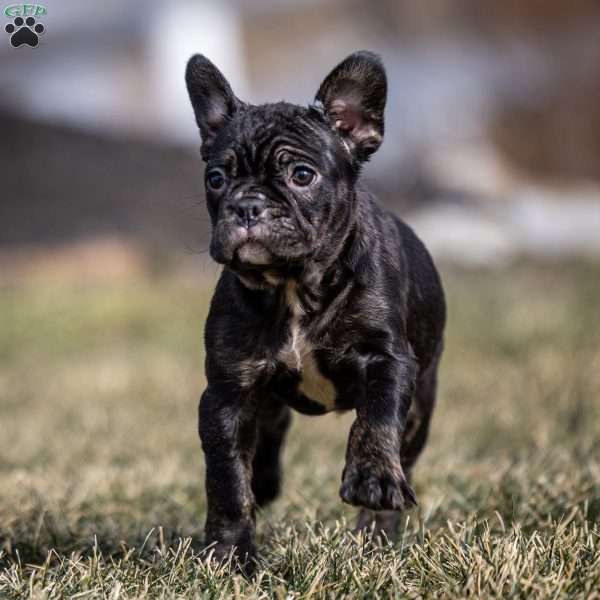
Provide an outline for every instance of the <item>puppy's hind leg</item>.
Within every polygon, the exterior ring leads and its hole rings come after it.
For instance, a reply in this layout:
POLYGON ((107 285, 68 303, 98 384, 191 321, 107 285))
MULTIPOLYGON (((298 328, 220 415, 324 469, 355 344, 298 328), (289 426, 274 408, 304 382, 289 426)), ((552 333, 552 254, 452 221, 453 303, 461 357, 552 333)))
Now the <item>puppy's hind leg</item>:
POLYGON ((258 437, 255 455, 253 461, 253 472, 251 484, 256 503, 260 507, 264 506, 272 501, 279 495, 282 477, 281 466, 281 452, 291 420, 291 413, 288 406, 272 402, 261 411, 258 418, 258 437))
POLYGON ((432 414, 435 406, 437 386, 437 374, 441 350, 441 343, 438 351, 429 366, 419 374, 413 400, 407 421, 406 427, 403 433, 400 452, 402 467, 410 478, 413 468, 427 441, 432 414))

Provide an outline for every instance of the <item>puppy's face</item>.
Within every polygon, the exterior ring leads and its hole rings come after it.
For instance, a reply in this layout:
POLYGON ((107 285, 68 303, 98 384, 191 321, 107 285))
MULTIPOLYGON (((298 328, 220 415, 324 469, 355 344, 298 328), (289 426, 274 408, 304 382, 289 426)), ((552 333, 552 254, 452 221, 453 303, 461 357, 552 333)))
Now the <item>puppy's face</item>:
POLYGON ((207 203, 213 227, 211 254, 215 260, 240 273, 259 270, 283 272, 312 258, 336 251, 338 240, 348 228, 354 211, 353 190, 360 166, 380 145, 383 135, 383 114, 386 90, 385 72, 376 56, 362 51, 350 56, 328 76, 317 93, 317 105, 307 108, 284 103, 255 106, 244 104, 235 97, 223 75, 204 57, 196 55, 189 62, 186 77, 188 88, 202 137, 202 155, 207 164, 205 175, 207 203))
POLYGON ((328 225, 333 215, 343 220, 345 211, 349 210, 346 200, 354 175, 348 153, 338 142, 318 112, 286 104, 252 107, 240 107, 233 118, 225 124, 208 153, 205 179, 208 208, 213 224, 211 251, 213 258, 234 268, 255 267, 272 269, 304 260, 315 252, 327 236, 328 225))

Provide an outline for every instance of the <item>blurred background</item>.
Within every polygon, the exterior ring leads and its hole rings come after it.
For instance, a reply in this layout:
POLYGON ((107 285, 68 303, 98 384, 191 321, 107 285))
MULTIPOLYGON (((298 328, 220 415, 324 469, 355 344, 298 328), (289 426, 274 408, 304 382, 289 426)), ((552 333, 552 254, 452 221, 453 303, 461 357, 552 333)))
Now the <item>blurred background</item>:
MULTIPOLYGON (((350 52, 362 48, 380 52, 390 77, 385 140, 363 175, 382 202, 412 224, 434 254, 447 290, 449 318, 437 409, 430 442, 414 477, 420 508, 410 514, 409 534, 417 539, 426 528, 439 549, 451 535, 450 555, 471 535, 449 524, 488 522, 503 565, 528 565, 531 547, 540 551, 538 576, 494 569, 497 585, 456 596, 530 594, 535 576, 553 595, 597 588, 598 556, 590 550, 588 522, 600 523, 600 327, 600 2, 596 0, 409 0, 130 0, 93 2, 45 0, 44 31, 38 47, 11 47, 2 4, 0 36, 0 597, 57 594, 51 580, 86 595, 94 585, 108 597, 123 597, 109 587, 132 579, 106 558, 110 578, 76 562, 102 553, 130 558, 126 548, 140 548, 139 595, 145 596, 145 569, 155 564, 157 581, 180 579, 158 557, 181 536, 201 540, 204 514, 203 461, 196 429, 196 404, 203 387, 203 325, 219 268, 208 257, 209 225, 204 203, 200 140, 183 81, 188 56, 202 51, 222 69, 240 98, 254 103, 284 99, 308 105, 327 73, 350 52), (510 536, 512 522, 525 534, 547 536, 518 545, 510 536), (579 551, 557 546, 567 532, 579 551), (557 555, 575 557, 565 568, 557 555), (579 580, 560 588, 557 580, 579 580)), ((259 531, 282 579, 315 560, 286 568, 285 545, 272 544, 274 526, 287 541, 289 524, 353 522, 354 510, 338 501, 338 490, 351 414, 313 419, 296 415, 285 457, 287 477, 282 499, 259 518, 259 531)), ((459 587, 431 588, 418 569, 408 568, 418 582, 399 596, 442 595, 482 578, 466 574, 462 566, 441 568, 459 587)), ((469 569, 490 562, 470 555, 469 569)))
POLYGON ((0 44, 0 278, 53 272, 125 276, 139 270, 180 270, 213 276, 218 272, 207 259, 208 227, 203 200, 199 139, 183 80, 184 65, 192 52, 204 52, 223 70, 239 97, 254 103, 283 99, 302 104, 310 103, 323 76, 351 51, 364 48, 381 53, 389 75, 389 92, 385 143, 366 170, 365 177, 383 202, 411 222, 439 259, 460 265, 493 267, 527 256, 549 259, 600 256, 600 4, 595 0, 488 1, 446 0, 430 3, 391 0, 197 1, 136 0, 93 3, 48 0, 42 21, 47 27, 38 47, 11 47, 6 33, 0 44))

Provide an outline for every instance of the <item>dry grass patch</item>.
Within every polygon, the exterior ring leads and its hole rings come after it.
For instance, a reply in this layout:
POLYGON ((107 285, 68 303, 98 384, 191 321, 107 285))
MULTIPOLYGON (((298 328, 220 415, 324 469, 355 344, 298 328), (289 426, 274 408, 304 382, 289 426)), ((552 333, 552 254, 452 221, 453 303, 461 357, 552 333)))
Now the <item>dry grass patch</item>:
POLYGON ((25 283, 0 289, 0 407, 2 411, 2 452, 0 456, 0 598, 210 598, 465 597, 597 597, 600 586, 600 331, 598 323, 600 265, 528 265, 496 272, 445 272, 451 312, 439 403, 429 446, 415 474, 420 507, 408 513, 399 544, 378 546, 349 532, 356 511, 341 504, 338 491, 350 415, 295 419, 286 454, 286 480, 282 499, 259 516, 260 567, 250 581, 202 560, 203 464, 196 432, 196 405, 202 386, 202 325, 211 291, 174 278, 140 279, 128 283, 74 284, 25 283))

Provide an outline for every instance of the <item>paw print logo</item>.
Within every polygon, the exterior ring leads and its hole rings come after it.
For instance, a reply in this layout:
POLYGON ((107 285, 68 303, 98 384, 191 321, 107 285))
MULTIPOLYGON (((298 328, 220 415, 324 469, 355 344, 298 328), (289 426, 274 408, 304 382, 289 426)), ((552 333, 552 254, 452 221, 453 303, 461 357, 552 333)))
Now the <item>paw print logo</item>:
POLYGON ((13 19, 13 23, 8 23, 5 27, 5 31, 11 35, 10 40, 11 45, 16 48, 23 45, 27 45, 31 47, 36 47, 39 42, 39 35, 43 34, 45 30, 44 24, 36 23, 35 18, 30 16, 25 19, 19 16, 13 19))

